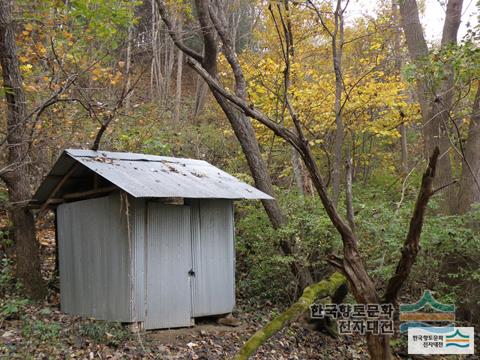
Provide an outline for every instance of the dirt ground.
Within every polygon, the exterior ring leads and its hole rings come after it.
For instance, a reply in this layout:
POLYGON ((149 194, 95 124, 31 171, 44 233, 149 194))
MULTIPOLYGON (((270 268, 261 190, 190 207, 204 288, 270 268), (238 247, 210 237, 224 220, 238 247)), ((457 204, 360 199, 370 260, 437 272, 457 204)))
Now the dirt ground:
MULTIPOLYGON (((216 318, 206 318, 196 319, 196 325, 188 328, 161 330, 132 333, 118 324, 112 328, 110 324, 61 313, 59 303, 58 283, 52 280, 49 284, 49 297, 44 303, 31 303, 14 294, 3 300, 11 313, 0 318, 0 359, 172 359, 231 359, 245 341, 268 321, 281 310, 270 305, 249 303, 239 298, 235 315, 240 322, 239 327, 232 327, 219 325, 216 318)), ((334 339, 324 334, 309 329, 299 323, 295 323, 273 337, 259 349, 254 358, 272 360, 295 359, 368 359, 362 339, 347 337, 334 339)), ((44 262, 42 272, 46 279, 51 279, 55 264, 54 232, 51 227, 46 226, 37 231, 44 262)))

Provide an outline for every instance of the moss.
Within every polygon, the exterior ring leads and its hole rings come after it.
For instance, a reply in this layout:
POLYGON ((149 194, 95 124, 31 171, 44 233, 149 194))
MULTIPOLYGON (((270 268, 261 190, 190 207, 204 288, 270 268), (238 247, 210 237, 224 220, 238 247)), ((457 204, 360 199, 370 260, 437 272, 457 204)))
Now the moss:
POLYGON ((336 289, 346 281, 345 277, 339 273, 334 273, 328 280, 324 280, 318 283, 312 285, 305 288, 301 297, 285 311, 277 317, 266 324, 263 328, 258 331, 244 344, 235 357, 236 360, 246 360, 255 353, 257 349, 271 337, 282 329, 289 323, 305 312, 314 301, 319 297, 332 296, 336 289))

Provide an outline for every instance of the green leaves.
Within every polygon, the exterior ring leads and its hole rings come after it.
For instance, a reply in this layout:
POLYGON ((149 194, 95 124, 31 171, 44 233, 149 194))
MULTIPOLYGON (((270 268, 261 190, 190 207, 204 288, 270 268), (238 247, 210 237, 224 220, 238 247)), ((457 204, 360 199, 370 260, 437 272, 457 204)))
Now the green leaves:
POLYGON ((417 79, 427 80, 431 86, 435 87, 450 76, 454 76, 456 89, 460 89, 474 79, 480 77, 480 68, 478 65, 480 62, 480 49, 477 43, 471 39, 467 38, 461 44, 450 44, 437 48, 432 49, 429 55, 421 61, 416 64, 407 64, 402 71, 406 79, 411 82, 417 79))
POLYGON ((126 30, 128 26, 135 23, 134 8, 142 3, 140 1, 116 0, 74 0, 67 3, 63 10, 80 25, 89 34, 94 35, 100 39, 109 41, 112 48, 117 48, 117 42, 116 35, 121 29, 126 30))
POLYGON ((114 346, 118 345, 127 339, 131 335, 127 328, 123 326, 119 323, 114 322, 98 321, 93 321, 89 323, 82 324, 79 330, 80 334, 87 337, 96 342, 114 346))
POLYGON ((23 307, 29 303, 29 300, 25 299, 13 298, 8 298, 4 303, 3 301, 0 307, 0 316, 5 319, 9 319, 13 317, 18 317, 19 313, 22 311, 23 307))
POLYGON ((32 337, 41 341, 53 341, 58 340, 59 335, 62 328, 60 324, 52 322, 52 323, 40 320, 36 320, 30 323, 25 323, 22 333, 23 333, 23 336, 30 338, 32 337))
MULTIPOLYGON (((288 218, 288 224, 280 230, 274 232, 259 204, 243 203, 237 207, 237 264, 241 275, 239 290, 242 294, 259 299, 281 302, 285 302, 293 288, 294 283, 288 268, 291 261, 295 260, 312 269, 314 274, 320 274, 329 267, 324 260, 327 255, 340 251, 340 239, 330 223, 317 197, 306 198, 293 191, 285 191, 277 196, 288 218), (277 251, 279 239, 293 239, 297 253, 293 256, 283 256, 277 251)), ((421 239, 421 249, 409 281, 409 293, 426 289, 437 291, 438 298, 455 299, 459 302, 466 297, 480 302, 480 298, 466 292, 467 284, 473 281, 480 281, 480 270, 478 266, 480 255, 480 234, 477 227, 480 222, 480 206, 464 216, 445 216, 435 215, 435 202, 432 202, 421 239), (446 268, 447 263, 455 264, 446 268), (453 287, 452 282, 459 285, 453 287)), ((368 186, 363 185, 354 188, 357 232, 360 243, 360 249, 369 267, 368 271, 380 285, 390 278, 395 268, 407 232, 416 194, 417 174, 412 174, 412 188, 406 189, 406 196, 401 207, 397 209, 399 192, 390 186, 390 191, 381 192, 379 183, 393 183, 389 175, 378 172, 376 182, 368 186)))

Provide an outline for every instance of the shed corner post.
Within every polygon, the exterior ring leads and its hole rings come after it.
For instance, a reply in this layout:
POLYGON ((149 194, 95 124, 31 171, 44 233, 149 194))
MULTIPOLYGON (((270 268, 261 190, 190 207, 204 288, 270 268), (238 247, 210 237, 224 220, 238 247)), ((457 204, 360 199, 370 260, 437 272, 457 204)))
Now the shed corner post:
POLYGON ((59 277, 60 273, 59 266, 59 246, 58 225, 58 215, 57 208, 53 209, 54 215, 54 229, 55 249, 55 262, 54 273, 54 277, 59 277))

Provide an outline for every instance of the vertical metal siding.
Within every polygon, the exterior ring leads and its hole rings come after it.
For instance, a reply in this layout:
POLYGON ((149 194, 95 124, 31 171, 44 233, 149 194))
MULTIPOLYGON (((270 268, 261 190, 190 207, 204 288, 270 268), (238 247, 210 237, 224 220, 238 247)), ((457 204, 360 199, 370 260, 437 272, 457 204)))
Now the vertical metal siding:
POLYGON ((190 200, 190 210, 191 218, 190 216, 191 246, 192 264, 192 268, 195 272, 195 276, 191 280, 191 291, 192 313, 192 317, 198 316, 197 307, 198 309, 197 301, 198 297, 197 290, 198 286, 197 283, 202 276, 201 272, 199 272, 200 262, 199 260, 200 252, 200 201, 199 200, 190 200))
POLYGON ((129 197, 131 206, 131 218, 132 248, 131 263, 132 273, 132 321, 145 321, 145 300, 146 302, 145 291, 146 284, 145 277, 145 244, 146 216, 145 199, 136 199, 132 197, 129 197))
POLYGON ((188 273, 192 266, 191 255, 190 209, 186 206, 170 206, 148 201, 147 206, 148 211, 147 240, 147 281, 146 296, 147 302, 145 328, 148 329, 191 326, 191 299, 190 278, 188 273))
POLYGON ((192 236, 194 269, 196 273, 193 283, 193 316, 206 316, 231 312, 235 305, 234 262, 233 216, 231 200, 200 200, 193 206, 195 214, 192 218, 192 236))
POLYGON ((131 306, 131 293, 130 274, 129 241, 125 211, 125 205, 121 203, 120 195, 116 194, 106 197, 81 201, 60 205, 58 209, 58 229, 60 264, 61 306, 63 311, 68 313, 94 317, 101 320, 120 321, 132 321, 131 306))

